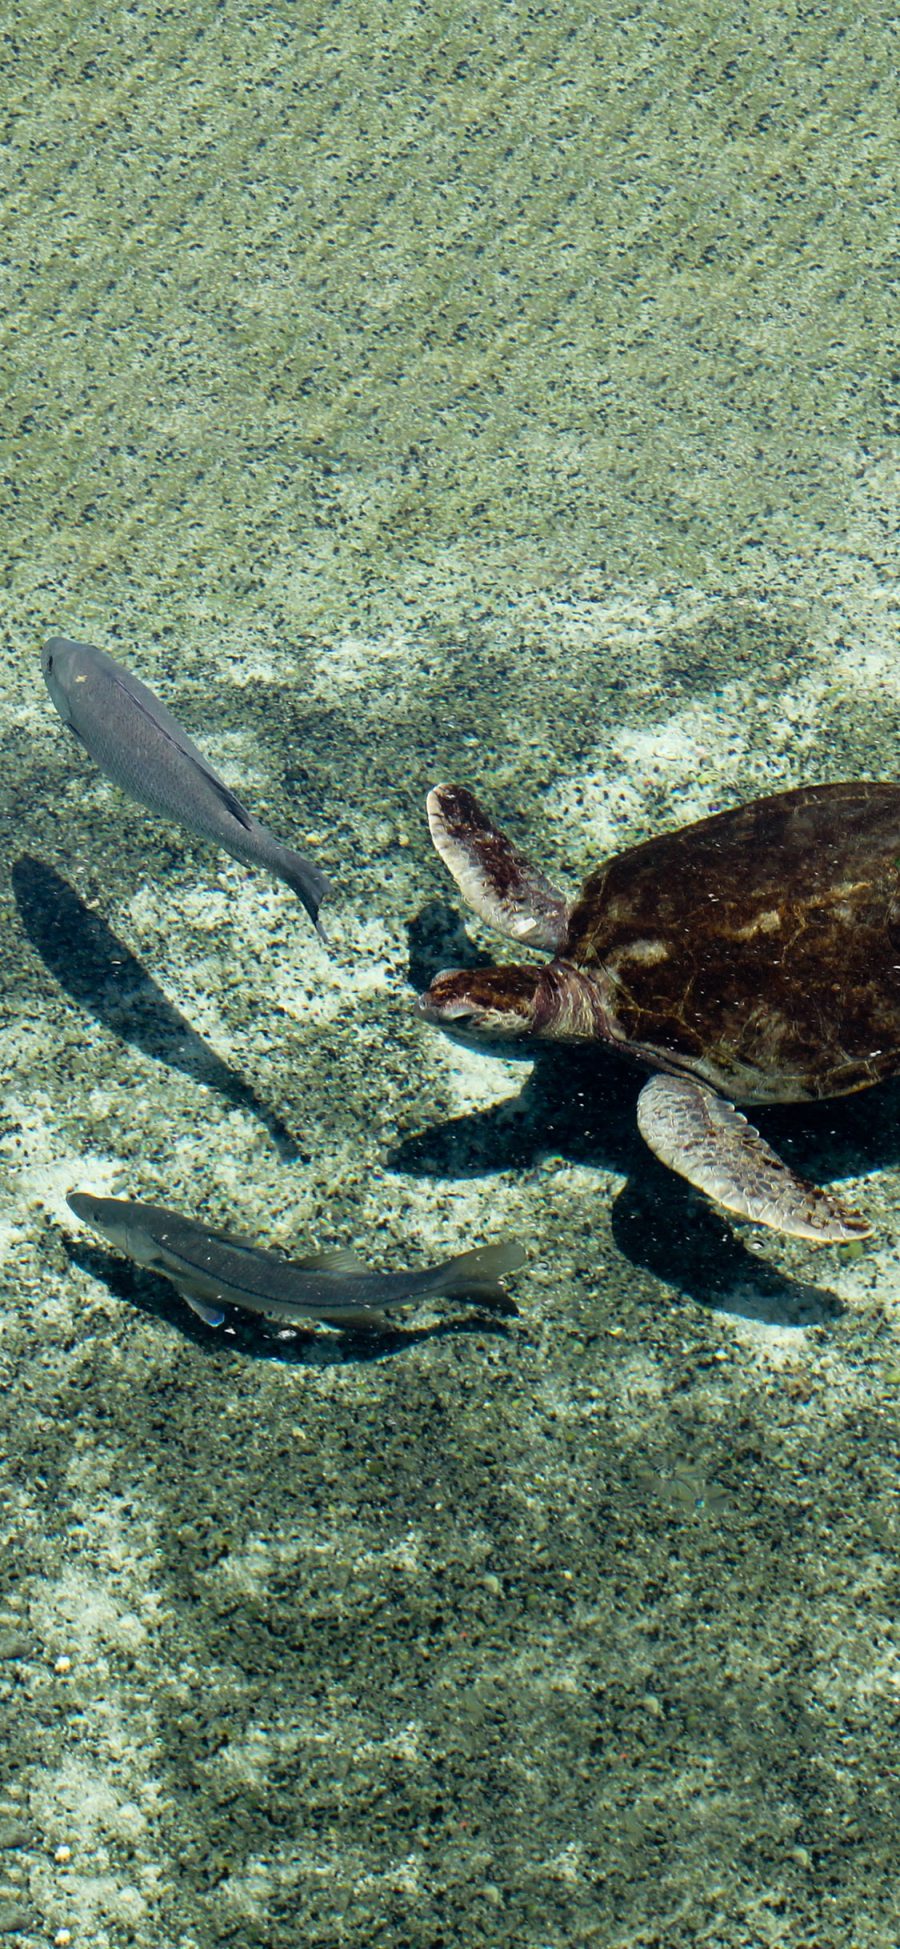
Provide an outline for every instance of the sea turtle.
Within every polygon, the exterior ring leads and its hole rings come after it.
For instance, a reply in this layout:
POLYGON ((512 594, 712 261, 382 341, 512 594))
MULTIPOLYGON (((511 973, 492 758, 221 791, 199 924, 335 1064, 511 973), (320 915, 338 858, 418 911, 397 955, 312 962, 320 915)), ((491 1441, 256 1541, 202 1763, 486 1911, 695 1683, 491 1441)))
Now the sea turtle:
POLYGON ((430 792, 426 805, 433 844, 476 913, 520 945, 551 951, 549 963, 446 971, 436 977, 418 1005, 428 1021, 501 1035, 529 1034, 571 1042, 612 1044, 655 1072, 640 1091, 636 1116, 643 1138, 660 1159, 727 1210, 786 1234, 815 1241, 846 1241, 871 1234, 866 1218, 832 1194, 798 1177, 768 1146, 731 1100, 746 1104, 801 1103, 857 1091, 900 1070, 900 784, 852 782, 805 787, 765 797, 646 841, 606 861, 592 872, 572 905, 509 841, 467 789, 443 784, 430 792))

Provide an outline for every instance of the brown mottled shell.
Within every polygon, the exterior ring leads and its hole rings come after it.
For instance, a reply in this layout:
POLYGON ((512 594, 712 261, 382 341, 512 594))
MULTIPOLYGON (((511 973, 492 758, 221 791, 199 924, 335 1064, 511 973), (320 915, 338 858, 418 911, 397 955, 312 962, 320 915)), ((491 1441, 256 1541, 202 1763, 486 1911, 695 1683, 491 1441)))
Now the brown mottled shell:
POLYGON ((853 1092, 900 1070, 900 786, 888 783, 846 783, 805 788, 765 798, 650 840, 608 861, 590 876, 573 910, 558 958, 590 973, 600 989, 614 1038, 655 1066, 691 1072, 738 1102, 797 1101, 853 1092))

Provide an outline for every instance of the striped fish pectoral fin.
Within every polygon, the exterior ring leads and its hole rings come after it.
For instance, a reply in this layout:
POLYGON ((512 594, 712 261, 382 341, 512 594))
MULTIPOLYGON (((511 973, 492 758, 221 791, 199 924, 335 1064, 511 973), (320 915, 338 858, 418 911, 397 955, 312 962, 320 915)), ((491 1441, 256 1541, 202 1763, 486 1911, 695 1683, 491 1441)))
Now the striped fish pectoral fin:
POLYGON ((796 1175, 736 1108, 705 1085, 689 1077, 657 1074, 646 1083, 638 1099, 637 1124, 646 1143, 660 1160, 719 1205, 741 1217, 794 1237, 821 1243, 837 1243, 869 1237, 873 1229, 861 1214, 827 1191, 796 1175))
POLYGON ((184 1288, 179 1288, 182 1296, 194 1313, 209 1326, 215 1328, 223 1324, 225 1317, 224 1311, 211 1303, 192 1294, 184 1288))
POLYGON ((221 1304, 222 1292, 216 1282, 199 1271, 195 1274, 171 1263, 163 1253, 152 1265, 152 1269, 167 1279, 196 1315, 211 1327, 218 1327, 224 1322, 225 1312, 221 1304))

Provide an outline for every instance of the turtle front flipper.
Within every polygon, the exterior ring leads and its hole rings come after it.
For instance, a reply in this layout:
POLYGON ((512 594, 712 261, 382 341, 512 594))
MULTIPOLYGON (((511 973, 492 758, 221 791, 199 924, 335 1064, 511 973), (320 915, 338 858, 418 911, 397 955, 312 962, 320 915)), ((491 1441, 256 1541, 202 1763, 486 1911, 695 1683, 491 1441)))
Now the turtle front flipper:
POLYGON ((558 949, 566 930, 569 909, 563 895, 531 864, 493 823, 473 795, 461 786, 446 785, 434 787, 425 801, 434 846, 472 909, 493 928, 517 942, 552 951, 558 949))
POLYGON ((642 1136, 660 1160, 728 1211, 786 1234, 817 1242, 844 1242, 870 1236, 872 1229, 863 1216, 828 1192, 797 1176, 735 1107, 706 1086, 689 1077, 657 1073, 645 1084, 638 1101, 638 1123, 642 1136))

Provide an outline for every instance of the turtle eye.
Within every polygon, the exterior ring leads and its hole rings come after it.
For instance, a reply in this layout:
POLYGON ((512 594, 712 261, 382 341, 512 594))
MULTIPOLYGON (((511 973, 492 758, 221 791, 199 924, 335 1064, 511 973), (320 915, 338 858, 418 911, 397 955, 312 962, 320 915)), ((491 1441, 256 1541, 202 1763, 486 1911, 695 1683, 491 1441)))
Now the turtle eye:
POLYGON ((471 1019, 474 1011, 470 1005, 462 1001, 452 1001, 442 1002, 427 994, 419 999, 418 1009, 425 1019, 443 1023, 459 1022, 471 1019))

